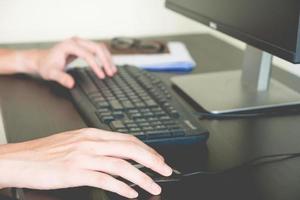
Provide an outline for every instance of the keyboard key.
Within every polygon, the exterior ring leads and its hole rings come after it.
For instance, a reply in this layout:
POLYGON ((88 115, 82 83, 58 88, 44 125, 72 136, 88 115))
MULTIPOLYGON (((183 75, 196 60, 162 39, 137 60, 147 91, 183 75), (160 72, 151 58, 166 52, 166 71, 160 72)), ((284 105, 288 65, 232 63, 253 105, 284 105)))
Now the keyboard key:
POLYGON ((108 124, 112 121, 116 119, 112 116, 104 116, 99 119, 103 122, 103 123, 108 124))
POLYGON ((92 93, 89 95, 90 99, 94 100, 95 99, 99 98, 103 98, 103 95, 99 92, 94 92, 96 93, 92 93))
POLYGON ((155 117, 150 117, 146 119, 148 120, 146 121, 150 122, 154 122, 159 120, 161 120, 155 117))
POLYGON ((118 120, 114 121, 113 120, 110 124, 110 127, 114 130, 121 130, 126 128, 126 127, 122 121, 118 120))
POLYGON ((134 105, 129 101, 123 101, 122 103, 125 109, 129 109, 134 108, 134 105))
POLYGON ((138 127, 134 127, 136 128, 129 128, 129 132, 138 132, 142 130, 138 127))
POLYGON ((150 99, 150 100, 145 101, 146 105, 149 107, 158 107, 158 105, 155 101, 150 99))
POLYGON ((131 132, 130 134, 140 139, 141 140, 145 140, 147 137, 145 133, 143 132, 139 131, 137 132, 131 132))
POLYGON ((168 126, 169 125, 177 125, 178 122, 179 124, 179 122, 171 120, 166 120, 162 122, 163 124, 168 126))
POLYGON ((153 121, 155 122, 151 122, 152 127, 153 126, 162 125, 162 122, 158 121, 153 121))
POLYGON ((140 109, 138 110, 142 113, 147 112, 151 112, 151 109, 147 108, 142 108, 144 109, 140 109))
POLYGON ((119 102, 119 101, 114 100, 109 102, 113 110, 123 110, 124 108, 119 102))
POLYGON ((96 104, 96 106, 98 109, 109 108, 110 107, 109 103, 105 101, 101 102, 97 102, 96 104))
POLYGON ((171 132, 168 130, 157 130, 153 131, 147 131, 146 133, 148 137, 148 139, 152 139, 163 138, 171 137, 171 132))
POLYGON ((122 128, 120 129, 116 129, 117 132, 124 133, 128 133, 130 131, 126 128, 122 128))
POLYGON ((147 121, 147 120, 143 118, 139 118, 134 120, 138 123, 148 122, 147 121))
POLYGON ((141 102, 139 100, 136 104, 135 102, 135 106, 138 108, 145 108, 146 106, 147 105, 141 102))
POLYGON ((175 118, 179 118, 180 116, 179 112, 177 110, 173 109, 174 110, 170 110, 169 113, 171 117, 175 118))
POLYGON ((131 114, 129 115, 131 119, 135 119, 143 117, 142 116, 142 114, 140 113, 133 113, 135 114, 131 114))
POLYGON ((100 108, 102 109, 97 109, 97 113, 105 113, 110 112, 110 110, 106 108, 100 108))
MULTIPOLYGON (((152 125, 148 122, 144 122, 137 124, 141 127, 151 126, 152 125)), ((145 119, 145 121, 146 121, 146 120, 145 119)))
POLYGON ((130 119, 127 119, 123 120, 124 125, 125 124, 128 124, 135 123, 135 121, 130 119))
POLYGON ((144 114, 143 112, 143 117, 154 117, 155 115, 151 112, 145 112, 144 114))
POLYGON ((179 137, 180 136, 184 136, 185 135, 185 131, 181 128, 176 129, 170 130, 173 136, 179 137))
POLYGON ((161 120, 164 121, 172 120, 171 119, 169 116, 163 116, 158 118, 161 120))
POLYGON ((139 126, 137 124, 133 123, 126 123, 126 127, 129 128, 138 128, 139 126))
POLYGON ((141 130, 146 131, 152 131, 154 129, 150 126, 146 126, 141 128, 143 129, 141 130))
POLYGON ((139 110, 137 109, 133 109, 126 111, 130 114, 140 113, 139 112, 139 110))
POLYGON ((116 111, 111 114, 115 117, 113 118, 120 119, 121 119, 125 117, 125 114, 121 111, 116 111))
POLYGON ((157 117, 167 116, 165 112, 163 111, 159 111, 161 112, 154 112, 154 115, 157 117))
POLYGON ((94 97, 90 99, 95 103, 96 105, 96 103, 106 101, 104 97, 94 97))
POLYGON ((181 129, 181 126, 177 124, 173 124, 169 125, 164 125, 169 129, 181 129))
POLYGON ((80 70, 81 73, 78 73, 76 74, 81 82, 80 86, 84 91, 85 93, 89 95, 90 94, 98 92, 98 89, 97 88, 91 80, 90 82, 90 77, 87 75, 85 70, 80 70))
POLYGON ((159 130, 163 130, 167 128, 166 126, 162 125, 158 125, 154 126, 154 129, 159 130))

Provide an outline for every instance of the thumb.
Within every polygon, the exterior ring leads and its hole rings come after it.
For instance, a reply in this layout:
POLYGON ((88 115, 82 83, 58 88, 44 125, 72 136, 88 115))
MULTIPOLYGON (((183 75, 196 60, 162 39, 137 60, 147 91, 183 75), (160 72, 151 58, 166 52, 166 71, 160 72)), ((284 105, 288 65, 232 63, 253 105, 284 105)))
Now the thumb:
POLYGON ((63 71, 62 71, 55 69, 51 69, 53 70, 49 71, 49 76, 48 74, 49 80, 50 80, 56 81, 57 82, 63 86, 68 88, 72 88, 73 87, 75 82, 72 76, 63 71))

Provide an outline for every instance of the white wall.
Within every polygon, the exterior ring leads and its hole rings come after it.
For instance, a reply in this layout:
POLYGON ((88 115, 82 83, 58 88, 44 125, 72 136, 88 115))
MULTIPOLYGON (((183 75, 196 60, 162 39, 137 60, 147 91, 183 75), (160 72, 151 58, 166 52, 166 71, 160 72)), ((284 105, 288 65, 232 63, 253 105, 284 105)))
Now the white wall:
MULTIPOLYGON (((231 38, 207 29, 205 26, 174 13, 168 10, 164 7, 165 0, 0 0, 0 43, 29 42, 38 41, 61 40, 75 35, 87 38, 110 38, 116 36, 132 36, 159 35, 202 32, 209 31, 221 38, 241 48, 245 48, 245 44, 231 38)), ((285 69, 294 73, 297 73, 300 77, 300 67, 275 58, 275 62, 285 69)))
POLYGON ((178 33, 197 32, 207 30, 204 26, 180 16, 164 8, 164 0, 0 0, 0 43, 52 40, 60 40, 75 35, 90 38, 109 38, 115 36, 126 36, 153 35, 178 33))

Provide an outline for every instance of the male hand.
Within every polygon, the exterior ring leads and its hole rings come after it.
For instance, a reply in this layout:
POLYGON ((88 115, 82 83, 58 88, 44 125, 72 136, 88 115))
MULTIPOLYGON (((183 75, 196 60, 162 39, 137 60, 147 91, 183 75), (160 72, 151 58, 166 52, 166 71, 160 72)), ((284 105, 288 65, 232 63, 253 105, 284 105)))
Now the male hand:
POLYGON ((88 186, 100 188, 117 193, 128 198, 134 198, 138 195, 136 191, 123 182, 114 177, 119 176, 132 182, 149 192, 155 195, 160 194, 161 188, 151 178, 129 163, 127 160, 133 160, 165 176, 171 175, 172 170, 164 161, 163 157, 159 155, 156 151, 146 145, 136 138, 126 134, 114 133, 97 129, 88 128, 61 133, 44 138, 21 143, 11 144, 0 146, 0 187, 12 187, 38 189, 53 189, 83 186, 88 186))
POLYGON ((53 48, 45 50, 40 50, 38 54, 38 59, 37 68, 35 73, 37 73, 47 80, 51 80, 56 81, 62 85, 68 88, 72 88, 74 85, 74 79, 67 73, 65 71, 66 66, 77 57, 84 59, 87 63, 93 70, 100 79, 104 79, 106 75, 113 76, 117 71, 117 67, 113 64, 110 52, 108 50, 105 44, 97 43, 87 40, 76 37, 72 37, 74 38, 69 39, 54 46, 53 48), (103 66, 103 69, 100 67, 103 66))

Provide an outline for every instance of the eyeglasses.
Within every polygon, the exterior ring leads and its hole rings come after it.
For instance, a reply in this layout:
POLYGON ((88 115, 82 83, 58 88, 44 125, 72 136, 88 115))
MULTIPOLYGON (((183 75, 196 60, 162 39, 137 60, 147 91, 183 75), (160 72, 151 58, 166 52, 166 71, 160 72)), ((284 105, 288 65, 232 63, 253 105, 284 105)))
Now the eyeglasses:
POLYGON ((110 43, 111 48, 112 48, 119 51, 129 51, 139 53, 163 53, 165 50, 166 52, 166 46, 162 42, 156 41, 149 41, 136 39, 134 38, 119 37, 117 38, 113 38, 110 43))

